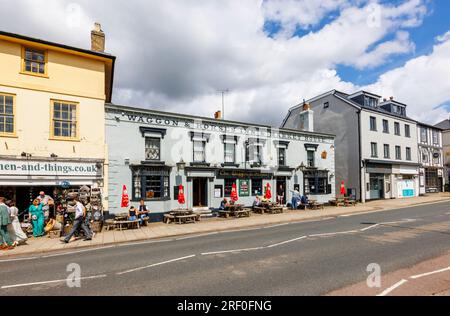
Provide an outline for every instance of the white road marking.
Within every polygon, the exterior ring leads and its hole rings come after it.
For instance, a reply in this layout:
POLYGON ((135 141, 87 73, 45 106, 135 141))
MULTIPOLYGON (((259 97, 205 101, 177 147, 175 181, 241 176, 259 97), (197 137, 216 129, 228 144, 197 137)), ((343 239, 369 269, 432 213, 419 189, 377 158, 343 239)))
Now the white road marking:
POLYGON ((38 258, 49 258, 61 256, 77 254, 78 253, 91 252, 99 250, 107 249, 117 247, 113 245, 111 246, 100 247, 88 249, 75 251, 66 252, 62 253, 58 253, 49 255, 45 255, 38 258))
POLYGON ((162 240, 154 240, 138 242, 130 242, 132 243, 120 244, 116 246, 118 247, 126 247, 138 245, 154 244, 159 243, 174 241, 174 239, 166 239, 162 240))
POLYGON ((117 273, 115 274, 120 275, 131 273, 149 268, 166 264, 184 260, 187 259, 195 257, 197 255, 191 255, 189 256, 183 257, 170 260, 154 264, 148 265, 149 266, 140 267, 117 273))
MULTIPOLYGON (((12 288, 25 287, 37 285, 42 285, 46 284, 59 283, 65 282, 68 280, 66 279, 63 279, 59 280, 55 280, 38 282, 19 284, 14 285, 2 286, 1 289, 8 289, 12 288)), ((104 278, 108 275, 98 275, 96 276, 77 278, 73 280, 84 280, 95 279, 104 278)))
POLYGON ((284 226, 290 225, 292 223, 282 223, 284 224, 280 224, 269 226, 263 227, 266 229, 279 227, 284 226))
POLYGON ((407 280, 403 279, 402 280, 398 282, 381 293, 376 296, 385 296, 390 293, 397 288, 401 286, 407 282, 408 282, 407 280))
POLYGON ((263 247, 257 247, 253 248, 237 249, 233 250, 219 251, 213 252, 201 253, 202 256, 211 255, 227 253, 248 252, 246 251, 260 250, 265 248, 263 247))
POLYGON ((293 242, 304 239, 305 239, 309 236, 303 236, 301 237, 289 240, 275 244, 274 244, 267 246, 267 248, 271 248, 285 244, 293 242))
POLYGON ((202 237, 213 235, 215 235, 219 233, 217 232, 212 232, 214 233, 210 233, 198 235, 190 236, 179 238, 176 239, 177 241, 182 240, 192 239, 202 237))
POLYGON ((430 272, 417 275, 412 276, 409 278, 413 279, 416 279, 427 276, 448 271, 450 270, 450 266, 448 267, 443 269, 437 270, 430 272))
POLYGON ((359 231, 353 230, 351 231, 338 232, 326 233, 320 234, 308 235, 308 237, 318 237, 331 236, 335 235, 346 234, 356 233, 359 231))
POLYGON ((373 225, 359 230, 362 232, 366 231, 379 226, 381 224, 377 224, 373 225))
POLYGON ((13 259, 8 259, 0 260, 0 263, 9 262, 24 261, 37 259, 39 257, 29 257, 25 258, 21 258, 13 259))

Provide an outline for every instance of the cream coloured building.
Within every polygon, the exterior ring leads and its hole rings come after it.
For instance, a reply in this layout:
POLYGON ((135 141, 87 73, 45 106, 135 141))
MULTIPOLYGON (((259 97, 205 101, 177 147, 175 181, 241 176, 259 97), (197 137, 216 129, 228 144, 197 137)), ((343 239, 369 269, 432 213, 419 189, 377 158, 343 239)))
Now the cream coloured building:
POLYGON ((88 50, 68 46, 0 31, 0 195, 16 200, 21 212, 41 189, 51 195, 59 189, 86 185, 100 188, 107 192, 107 150, 105 142, 105 102, 111 102, 115 57, 104 53, 104 34, 98 24, 91 35, 92 47, 88 50))

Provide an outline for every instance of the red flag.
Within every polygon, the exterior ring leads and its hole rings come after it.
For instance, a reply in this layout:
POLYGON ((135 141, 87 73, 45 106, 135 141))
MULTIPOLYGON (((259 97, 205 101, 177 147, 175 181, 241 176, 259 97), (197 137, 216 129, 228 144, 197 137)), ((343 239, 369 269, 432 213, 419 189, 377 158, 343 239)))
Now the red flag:
POLYGON ((185 202, 184 189, 182 185, 179 186, 178 200, 179 204, 185 204, 185 202))
POLYGON ((270 200, 272 197, 271 188, 270 183, 267 183, 265 193, 265 199, 270 200))
POLYGON ((238 200, 238 196, 236 184, 234 182, 232 186, 231 196, 231 200, 234 202, 236 202, 238 200))
POLYGON ((341 182, 340 191, 341 195, 345 196, 346 194, 345 182, 343 181, 341 182))
POLYGON ((124 208, 128 207, 129 205, 129 196, 127 192, 127 188, 125 184, 123 187, 123 189, 121 203, 121 207, 124 208))

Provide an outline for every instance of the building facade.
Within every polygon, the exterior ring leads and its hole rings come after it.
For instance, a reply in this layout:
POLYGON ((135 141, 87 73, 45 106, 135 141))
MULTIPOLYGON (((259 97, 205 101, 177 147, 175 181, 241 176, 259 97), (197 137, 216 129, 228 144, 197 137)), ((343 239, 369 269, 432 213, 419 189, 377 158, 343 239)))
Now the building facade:
MULTIPOLYGON (((15 200, 21 211, 28 207, 41 189, 51 195, 62 187, 67 188, 84 185, 95 186, 106 189, 107 182, 104 178, 107 155, 104 126, 105 118, 105 102, 111 100, 113 73, 115 57, 99 51, 81 49, 10 33, 0 32, 0 196, 15 200)), ((91 37, 95 38, 95 30, 91 37)), ((98 33, 102 34, 98 27, 98 33)))
POLYGON ((443 155, 444 173, 446 180, 445 182, 448 184, 450 183, 450 119, 447 119, 434 126, 441 130, 442 136, 443 155))
MULTIPOLYGON (((284 129, 277 129, 267 126, 250 124, 133 108, 109 104, 106 108, 106 130, 109 153, 109 213, 117 213, 125 211, 121 206, 122 187, 126 185, 132 205, 138 205, 139 200, 143 199, 152 212, 161 218, 163 213, 181 207, 177 202, 179 186, 183 185, 185 191, 186 203, 185 207, 200 211, 218 207, 223 199, 230 197, 233 184, 237 186, 239 202, 250 207, 257 196, 263 196, 267 184, 271 185, 273 201, 276 200, 277 191, 281 188, 284 193, 284 203, 290 203, 292 195, 291 190, 297 189, 302 193, 321 202, 327 202, 335 195, 334 172, 334 136, 328 134, 284 129)), ((312 119, 312 112, 307 110, 303 112, 305 119, 312 119)))
MULTIPOLYGON (((417 123, 406 116, 406 105, 394 100, 380 100, 380 96, 363 91, 357 92, 351 95, 334 90, 318 96, 308 101, 316 115, 314 123, 314 130, 319 132, 336 134, 336 191, 339 192, 339 186, 343 180, 350 196, 362 201, 379 199, 402 198, 419 196, 419 174, 417 132, 417 123)), ((302 108, 301 104, 291 108, 282 124, 282 128, 301 129, 297 115, 302 108)))
POLYGON ((443 150, 442 134, 442 130, 436 127, 421 123, 418 123, 418 143, 420 170, 420 194, 443 192, 444 188, 446 175, 444 173, 444 160, 445 158, 443 150))

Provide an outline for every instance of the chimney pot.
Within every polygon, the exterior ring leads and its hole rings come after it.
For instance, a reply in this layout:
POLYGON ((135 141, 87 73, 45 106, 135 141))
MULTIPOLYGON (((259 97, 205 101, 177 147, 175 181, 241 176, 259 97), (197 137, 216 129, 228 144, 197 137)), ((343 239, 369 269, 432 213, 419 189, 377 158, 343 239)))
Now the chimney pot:
POLYGON ((96 22, 94 25, 94 29, 91 32, 91 51, 102 52, 102 54, 105 50, 105 34, 102 30, 101 28, 101 24, 96 22))
POLYGON ((394 99, 393 95, 392 97, 391 95, 390 100, 393 101, 394 99))

